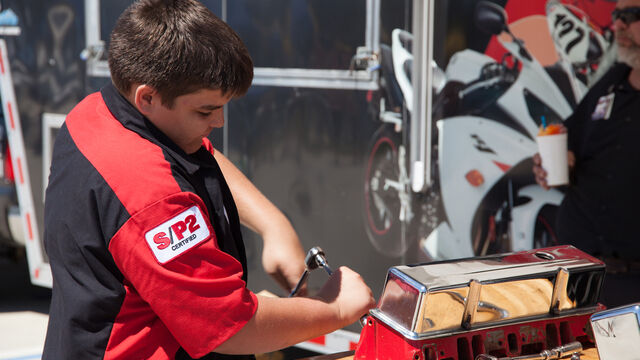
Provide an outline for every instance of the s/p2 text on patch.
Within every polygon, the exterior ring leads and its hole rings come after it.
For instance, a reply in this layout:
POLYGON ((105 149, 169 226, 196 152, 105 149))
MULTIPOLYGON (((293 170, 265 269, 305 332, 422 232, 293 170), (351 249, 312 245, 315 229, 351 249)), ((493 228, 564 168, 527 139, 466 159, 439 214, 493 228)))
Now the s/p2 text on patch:
POLYGON ((199 208, 194 206, 149 231, 145 234, 145 238, 153 253, 159 263, 164 264, 209 238, 210 236, 210 231, 199 208))

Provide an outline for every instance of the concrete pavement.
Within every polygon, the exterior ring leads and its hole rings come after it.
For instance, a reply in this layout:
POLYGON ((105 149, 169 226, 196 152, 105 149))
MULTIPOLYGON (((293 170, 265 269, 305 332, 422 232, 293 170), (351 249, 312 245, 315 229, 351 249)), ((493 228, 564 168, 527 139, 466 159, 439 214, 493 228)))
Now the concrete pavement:
POLYGON ((33 360, 41 358, 48 318, 48 312, 51 290, 31 285, 29 280, 26 260, 12 261, 2 259, 0 263, 0 360, 33 360))

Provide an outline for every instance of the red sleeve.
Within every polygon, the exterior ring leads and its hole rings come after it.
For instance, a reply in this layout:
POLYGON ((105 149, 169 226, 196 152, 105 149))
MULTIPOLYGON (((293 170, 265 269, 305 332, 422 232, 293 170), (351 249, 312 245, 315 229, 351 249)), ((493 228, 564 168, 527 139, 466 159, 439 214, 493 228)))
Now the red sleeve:
POLYGON ((117 265, 127 279, 165 325, 183 348, 193 357, 201 357, 212 351, 242 328, 252 317, 257 307, 257 297, 247 289, 242 277, 242 266, 237 260, 219 249, 214 231, 208 220, 206 209, 200 198, 195 194, 184 192, 169 196, 136 213, 125 223, 111 240, 109 248, 117 265))

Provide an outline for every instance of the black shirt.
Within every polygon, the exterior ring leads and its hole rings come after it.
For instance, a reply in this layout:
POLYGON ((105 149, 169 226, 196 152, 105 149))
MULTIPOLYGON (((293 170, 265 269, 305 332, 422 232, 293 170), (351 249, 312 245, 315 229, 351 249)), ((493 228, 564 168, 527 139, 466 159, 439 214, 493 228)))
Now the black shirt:
POLYGON ((565 124, 568 129, 569 149, 575 153, 576 163, 572 173, 572 180, 564 200, 559 210, 557 219, 558 235, 562 242, 572 244, 595 255, 608 256, 615 256, 625 259, 640 259, 640 243, 637 239, 638 235, 638 218, 640 203, 640 92, 629 85, 628 77, 631 68, 622 64, 615 64, 591 89, 565 124), (603 102, 604 98, 613 93, 613 102, 609 118, 594 115, 598 102, 603 102))
POLYGON ((211 351, 238 331, 252 317, 257 305, 256 297, 246 287, 246 264, 237 210, 228 187, 213 155, 213 148, 208 140, 203 139, 203 147, 189 156, 156 128, 109 84, 102 91, 88 96, 69 113, 55 143, 50 177, 46 195, 44 245, 49 256, 53 277, 53 293, 43 359, 117 359, 146 358, 161 359, 218 358, 211 351))

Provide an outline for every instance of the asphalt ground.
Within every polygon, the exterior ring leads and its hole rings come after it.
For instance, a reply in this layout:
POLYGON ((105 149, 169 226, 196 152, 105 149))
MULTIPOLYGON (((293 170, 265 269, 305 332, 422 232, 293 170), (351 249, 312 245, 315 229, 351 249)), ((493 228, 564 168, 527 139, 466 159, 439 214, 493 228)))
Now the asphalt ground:
POLYGON ((44 314, 48 314, 51 295, 51 290, 46 288, 33 285, 30 282, 26 260, 23 256, 20 260, 10 259, 4 259, 0 260, 0 313, 22 311, 32 311, 44 314))
POLYGON ((50 289, 32 285, 29 278, 26 260, 23 256, 2 256, 0 260, 0 360, 29 360, 40 359, 46 330, 51 293, 50 289))

